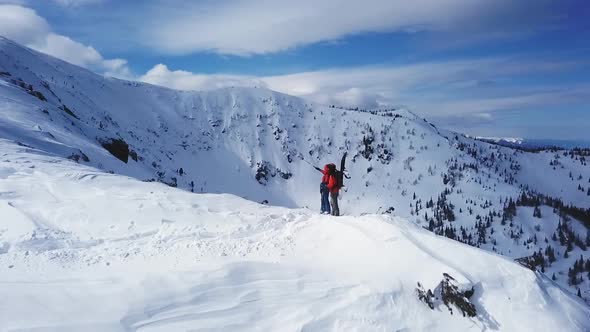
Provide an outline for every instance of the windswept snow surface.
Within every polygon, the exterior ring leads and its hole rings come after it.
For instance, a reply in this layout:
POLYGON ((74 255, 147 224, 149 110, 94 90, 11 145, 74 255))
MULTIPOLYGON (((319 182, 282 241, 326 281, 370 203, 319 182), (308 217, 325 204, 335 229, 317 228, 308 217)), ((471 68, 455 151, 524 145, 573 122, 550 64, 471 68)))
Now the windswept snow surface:
POLYGON ((0 140, 0 268, 0 330, 6 331, 353 331, 582 331, 590 329, 590 309, 580 300, 565 292, 548 278, 524 268, 503 257, 435 235, 401 218, 374 215, 334 218, 303 209, 290 209, 257 204, 232 195, 194 194, 157 183, 147 183, 123 176, 111 174, 4 140, 0 140), (443 273, 448 273, 460 283, 476 287, 472 300, 479 315, 465 319, 455 307, 453 316, 443 304, 432 310, 418 300, 415 291, 417 282, 432 290, 440 281, 443 273))

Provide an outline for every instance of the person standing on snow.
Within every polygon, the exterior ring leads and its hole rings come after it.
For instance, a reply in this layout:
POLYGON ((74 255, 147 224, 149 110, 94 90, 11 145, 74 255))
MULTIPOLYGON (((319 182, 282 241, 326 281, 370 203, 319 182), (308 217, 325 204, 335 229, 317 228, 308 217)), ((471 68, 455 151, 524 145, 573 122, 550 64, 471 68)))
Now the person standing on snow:
POLYGON ((339 178, 338 173, 334 164, 330 164, 328 165, 329 173, 327 187, 330 194, 331 212, 331 216, 338 216, 340 215, 339 211, 338 200, 339 191, 341 187, 339 178))
POLYGON ((320 186, 321 202, 321 214, 331 214, 330 204, 329 199, 329 191, 327 186, 329 181, 329 167, 326 163, 323 170, 317 167, 314 168, 323 174, 320 186))
POLYGON ((347 152, 345 152, 341 160, 340 170, 337 170, 335 164, 331 163, 325 165, 323 170, 315 166, 308 162, 310 165, 323 174, 322 181, 320 186, 321 200, 321 213, 331 214, 333 216, 338 216, 340 215, 338 203, 339 190, 344 186, 344 179, 345 163, 347 152), (330 202, 328 204, 328 194, 330 198, 330 202))

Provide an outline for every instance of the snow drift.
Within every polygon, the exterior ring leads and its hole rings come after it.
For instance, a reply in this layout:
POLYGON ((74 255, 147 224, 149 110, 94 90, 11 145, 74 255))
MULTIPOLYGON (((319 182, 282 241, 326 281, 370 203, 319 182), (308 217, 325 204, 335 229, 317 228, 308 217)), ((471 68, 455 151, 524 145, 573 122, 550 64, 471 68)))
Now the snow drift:
POLYGON ((157 183, 146 183, 122 176, 109 174, 29 148, 1 141, 2 160, 0 164, 0 210, 4 254, 0 255, 0 290, 5 300, 0 307, 0 318, 3 330, 108 331, 233 330, 305 331, 326 330, 386 331, 474 330, 533 331, 573 331, 590 329, 589 308, 580 300, 565 293, 552 281, 502 257, 435 235, 403 219, 377 215, 333 218, 302 209, 293 210, 256 204, 231 195, 192 194, 157 183), (416 291, 418 281, 426 288, 435 290, 444 273, 451 275, 459 286, 474 289, 470 300, 478 313, 473 317, 463 316, 457 307, 435 303, 434 311, 419 300, 416 291))

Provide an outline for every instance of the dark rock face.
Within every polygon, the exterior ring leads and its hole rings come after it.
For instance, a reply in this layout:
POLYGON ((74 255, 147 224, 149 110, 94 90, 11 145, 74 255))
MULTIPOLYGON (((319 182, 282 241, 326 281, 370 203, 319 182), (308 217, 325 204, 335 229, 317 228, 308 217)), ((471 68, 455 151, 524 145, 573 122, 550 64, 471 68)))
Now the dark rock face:
POLYGON ((121 139, 117 139, 110 138, 106 139, 99 139, 99 143, 108 151, 114 156, 123 162, 127 163, 129 158, 129 147, 127 143, 121 139))
POLYGON ((74 118, 79 120, 78 116, 75 115, 66 105, 62 105, 62 106, 58 108, 63 111, 70 116, 74 118))
POLYGON ((430 308, 433 310, 442 304, 446 306, 451 314, 453 314, 453 306, 459 309, 464 317, 474 317, 478 314, 475 305, 469 301, 474 294, 475 290, 473 286, 467 289, 461 289, 454 278, 447 273, 443 273, 443 278, 434 291, 424 289, 421 283, 418 282, 416 290, 418 299, 426 304, 430 308))
POLYGON ((473 317, 477 315, 475 306, 468 300, 474 293, 474 288, 472 287, 466 290, 460 290, 456 283, 455 279, 444 272, 443 279, 439 285, 441 293, 441 298, 443 302, 447 307, 452 315, 453 311, 451 305, 454 305, 461 310, 463 316, 473 317))
POLYGON ((262 161, 264 162, 257 163, 257 167, 256 171, 255 178, 261 185, 266 185, 270 178, 271 177, 279 176, 286 181, 292 177, 292 173, 288 172, 285 172, 269 163, 270 162, 262 161))
POLYGON ((90 160, 87 155, 82 152, 83 151, 78 150, 78 153, 72 153, 68 158, 68 159, 73 160, 78 163, 79 163, 81 159, 83 161, 85 162, 89 162, 90 160))
POLYGON ((429 288, 426 292, 423 287, 419 281, 417 284, 416 292, 417 292, 418 299, 428 305, 429 308, 433 310, 435 309, 434 302, 434 295, 430 289, 429 288))

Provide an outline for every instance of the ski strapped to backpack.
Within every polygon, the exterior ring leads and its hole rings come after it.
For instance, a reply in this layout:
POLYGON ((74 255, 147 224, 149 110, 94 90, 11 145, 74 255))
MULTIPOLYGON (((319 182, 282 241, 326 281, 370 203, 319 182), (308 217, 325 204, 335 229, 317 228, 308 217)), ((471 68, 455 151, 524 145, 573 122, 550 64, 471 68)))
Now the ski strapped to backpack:
POLYGON ((343 182, 345 169, 345 164, 347 153, 348 152, 345 152, 342 157, 340 165, 340 169, 337 173, 337 177, 338 183, 339 188, 345 187, 343 182))
MULTIPOLYGON (((336 169, 336 165, 332 163, 326 164, 325 167, 327 167, 329 172, 328 174, 334 177, 337 184, 337 188, 340 189, 345 186, 343 181, 345 177, 351 178, 345 174, 345 169, 346 171, 345 165, 347 154, 345 151, 341 160, 340 165, 340 170, 336 169)), ((318 167, 312 164, 308 161, 302 158, 303 161, 307 163, 315 169, 321 172, 323 170, 318 167)))
POLYGON ((327 165, 329 172, 330 175, 334 177, 336 184, 336 188, 340 189, 345 186, 344 185, 343 178, 344 180, 345 162, 347 154, 346 152, 345 152, 341 160, 340 166, 340 170, 336 169, 336 165, 332 163, 328 164, 327 165))

